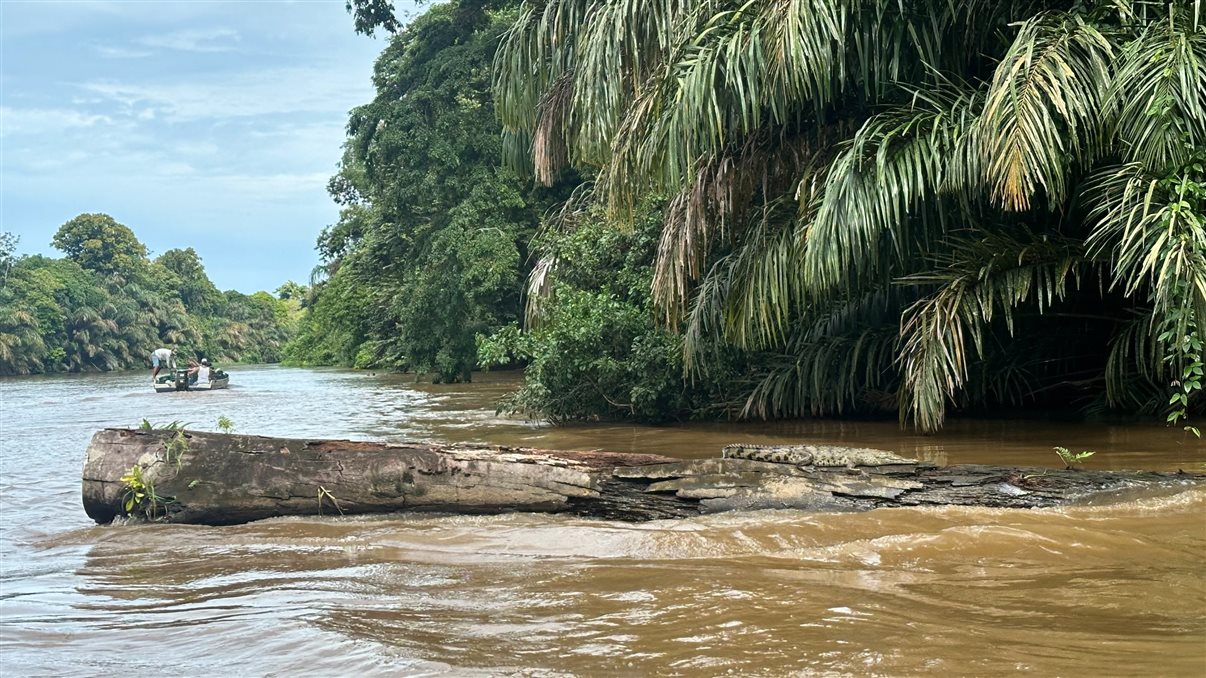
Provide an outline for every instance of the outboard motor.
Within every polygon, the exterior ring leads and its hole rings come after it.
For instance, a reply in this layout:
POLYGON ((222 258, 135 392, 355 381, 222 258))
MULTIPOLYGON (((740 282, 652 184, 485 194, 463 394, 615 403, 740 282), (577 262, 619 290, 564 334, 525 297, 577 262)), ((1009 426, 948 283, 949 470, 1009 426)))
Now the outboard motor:
POLYGON ((175 382, 175 389, 179 391, 188 390, 189 383, 188 380, 188 371, 179 369, 174 372, 175 382))

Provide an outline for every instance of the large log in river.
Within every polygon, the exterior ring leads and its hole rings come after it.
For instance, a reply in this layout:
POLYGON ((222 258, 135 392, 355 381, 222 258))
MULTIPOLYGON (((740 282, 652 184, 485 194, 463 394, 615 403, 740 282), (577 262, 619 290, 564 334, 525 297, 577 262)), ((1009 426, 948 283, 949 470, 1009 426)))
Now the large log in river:
POLYGON ((473 444, 395 443, 295 439, 189 431, 106 429, 93 435, 83 470, 83 504, 88 515, 101 524, 128 513, 177 523, 232 524, 276 516, 417 511, 460 513, 553 512, 631 521, 690 516, 719 511, 789 508, 823 511, 855 511, 889 506, 958 505, 1030 508, 1072 503, 1136 487, 1189 485, 1206 481, 1206 474, 1069 470, 965 465, 942 467, 879 450, 816 445, 775 446, 729 445, 718 458, 684 460, 649 454, 546 450, 473 444))

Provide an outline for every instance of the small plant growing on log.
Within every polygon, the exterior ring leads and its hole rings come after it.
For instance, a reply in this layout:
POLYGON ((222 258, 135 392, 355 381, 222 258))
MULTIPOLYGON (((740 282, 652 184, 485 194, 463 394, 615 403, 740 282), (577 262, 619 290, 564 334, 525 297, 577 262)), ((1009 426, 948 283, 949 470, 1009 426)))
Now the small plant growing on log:
POLYGON ((183 431, 188 426, 193 424, 176 420, 166 424, 155 424, 144 418, 138 427, 139 430, 146 431, 154 431, 158 430, 165 431, 183 431))
POLYGON ((323 503, 324 498, 329 499, 334 506, 339 511, 340 515, 345 515, 335 496, 328 491, 325 487, 319 486, 318 499, 318 507, 319 515, 322 515, 323 503))
POLYGON ((176 500, 171 497, 160 497, 156 492, 153 484, 142 475, 142 468, 135 464, 128 473, 121 477, 124 487, 122 498, 122 505, 125 515, 131 515, 136 511, 143 513, 148 520, 154 520, 159 517, 160 508, 164 509, 164 517, 167 513, 166 506, 176 500))
POLYGON ((1085 450, 1075 453, 1071 452, 1067 447, 1057 446, 1053 448, 1057 454, 1065 464, 1065 467, 1070 470, 1076 465, 1083 464, 1084 460, 1094 455, 1095 451, 1089 451, 1085 450))
POLYGON ((235 428, 232 420, 224 415, 220 415, 217 421, 218 428, 225 434, 230 434, 234 432, 235 428))
POLYGON ((123 510, 128 515, 132 513, 135 508, 142 505, 147 496, 147 486, 141 472, 141 467, 134 465, 131 470, 120 479, 124 486, 122 501, 123 510))
POLYGON ((174 463, 179 471, 182 464, 183 455, 189 450, 189 443, 182 429, 176 431, 176 435, 165 444, 167 456, 167 460, 174 463))

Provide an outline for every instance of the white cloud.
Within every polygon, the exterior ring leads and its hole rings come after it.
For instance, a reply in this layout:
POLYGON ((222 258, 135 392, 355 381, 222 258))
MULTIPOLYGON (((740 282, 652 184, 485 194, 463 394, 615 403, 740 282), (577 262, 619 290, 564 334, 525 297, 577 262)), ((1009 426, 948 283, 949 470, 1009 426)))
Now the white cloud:
POLYGON ((150 47, 168 49, 179 51, 200 53, 233 51, 240 39, 239 33, 233 29, 225 28, 194 29, 170 32, 158 35, 148 36, 137 40, 140 44, 150 47))
POLYGON ((0 105, 0 136, 6 136, 58 134, 70 128, 90 128, 99 125, 113 124, 113 119, 106 115, 91 114, 71 109, 17 108, 0 105))
POLYGON ((175 120, 222 119, 264 115, 290 114, 302 112, 345 113, 349 107, 347 102, 368 102, 374 93, 367 77, 349 78, 345 69, 324 67, 294 67, 271 69, 234 74, 199 76, 190 81, 152 84, 94 81, 80 85, 84 90, 129 107, 137 105, 153 107, 160 113, 175 120))
POLYGON ((104 58, 115 59, 135 59, 144 58, 152 55, 151 51, 143 49, 135 49, 126 47, 105 45, 100 45, 95 48, 98 54, 104 58))

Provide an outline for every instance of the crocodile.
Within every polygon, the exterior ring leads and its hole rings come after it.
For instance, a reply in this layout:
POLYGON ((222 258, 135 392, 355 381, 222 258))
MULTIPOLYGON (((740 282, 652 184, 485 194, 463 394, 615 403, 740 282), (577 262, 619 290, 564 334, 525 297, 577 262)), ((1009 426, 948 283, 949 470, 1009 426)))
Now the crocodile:
POLYGON ((722 458, 733 458, 776 463, 800 465, 806 465, 812 463, 814 446, 800 445, 770 445, 730 444, 722 448, 722 458))
POLYGON ((771 445, 729 444, 722 449, 722 458, 736 458, 801 466, 809 465, 821 467, 843 467, 899 465, 910 465, 919 464, 917 460, 905 458, 886 451, 867 448, 854 448, 825 445, 771 445))

